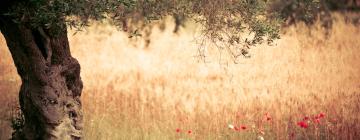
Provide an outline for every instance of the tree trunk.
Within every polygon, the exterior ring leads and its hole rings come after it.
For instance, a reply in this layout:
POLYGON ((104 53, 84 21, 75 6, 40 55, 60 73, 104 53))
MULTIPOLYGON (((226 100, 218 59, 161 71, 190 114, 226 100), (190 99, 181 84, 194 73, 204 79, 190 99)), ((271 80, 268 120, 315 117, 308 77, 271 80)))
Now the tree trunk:
POLYGON ((20 106, 25 118, 25 125, 21 132, 13 135, 13 139, 38 140, 68 140, 81 139, 82 135, 82 114, 80 97, 83 85, 80 76, 80 66, 77 60, 71 56, 70 51, 66 28, 65 25, 58 35, 51 35, 52 30, 43 28, 33 29, 27 26, 21 24, 15 23, 10 19, 0 15, 0 29, 6 40, 9 49, 11 53, 17 69, 22 81, 19 97, 20 106))

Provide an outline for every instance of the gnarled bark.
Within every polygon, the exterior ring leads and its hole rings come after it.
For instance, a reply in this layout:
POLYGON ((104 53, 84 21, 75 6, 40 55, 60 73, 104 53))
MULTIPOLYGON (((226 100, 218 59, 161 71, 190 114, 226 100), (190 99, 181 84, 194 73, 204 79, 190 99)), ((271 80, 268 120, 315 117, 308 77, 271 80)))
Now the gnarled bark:
POLYGON ((24 25, 16 23, 4 16, 0 16, 0 29, 6 40, 7 44, 15 63, 18 73, 21 77, 22 83, 19 95, 20 106, 25 118, 25 125, 22 132, 16 134, 12 139, 20 139, 33 140, 37 139, 56 140, 81 139, 82 133, 82 114, 80 97, 83 85, 80 76, 80 66, 77 60, 71 56, 68 41, 66 28, 62 29, 59 34, 55 35, 50 34, 51 29, 40 28, 32 29, 24 25))

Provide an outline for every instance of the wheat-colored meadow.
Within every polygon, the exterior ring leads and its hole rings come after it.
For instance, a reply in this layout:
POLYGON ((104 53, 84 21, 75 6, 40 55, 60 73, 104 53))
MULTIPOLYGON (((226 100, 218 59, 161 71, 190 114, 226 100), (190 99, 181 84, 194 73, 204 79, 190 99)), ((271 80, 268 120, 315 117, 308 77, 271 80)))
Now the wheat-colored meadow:
MULTIPOLYGON (((261 139, 259 135, 266 140, 271 139, 328 139, 355 140, 360 138, 360 27, 345 22, 339 15, 330 32, 331 36, 325 36, 325 30, 318 24, 308 29, 302 24, 286 28, 281 39, 276 41, 273 46, 262 45, 251 49, 251 58, 240 58, 236 64, 227 58, 225 52, 219 52, 216 48, 208 47, 206 61, 200 61, 196 56, 199 45, 196 41, 198 26, 190 24, 178 34, 172 34, 173 23, 169 21, 166 25, 166 30, 161 31, 157 28, 153 29, 150 46, 145 48, 143 38, 129 39, 126 34, 109 25, 97 24, 90 27, 85 31, 73 35, 74 31, 70 31, 69 38, 73 54, 79 61, 82 66, 82 78, 84 82, 84 88, 82 96, 85 125, 84 136, 86 140, 129 140, 192 139, 196 140, 229 139, 261 139), (298 122, 304 122, 309 126, 302 128, 298 122), (319 118, 318 114, 323 114, 326 116, 319 118)), ((0 139, 8 139, 11 135, 10 119, 13 111, 17 105, 17 93, 21 83, 2 35, 0 41, 0 115, 0 139)))

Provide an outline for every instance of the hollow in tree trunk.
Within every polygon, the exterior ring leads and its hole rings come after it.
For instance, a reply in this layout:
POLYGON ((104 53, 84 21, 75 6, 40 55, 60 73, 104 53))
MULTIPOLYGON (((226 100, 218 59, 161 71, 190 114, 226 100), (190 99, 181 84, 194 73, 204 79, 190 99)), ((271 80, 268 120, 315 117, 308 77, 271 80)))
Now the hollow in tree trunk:
POLYGON ((38 139, 51 140, 58 140, 81 139, 82 135, 82 114, 80 97, 83 85, 80 76, 80 66, 77 60, 71 56, 66 28, 61 29, 60 33, 56 35, 51 35, 51 29, 39 28, 33 29, 21 24, 15 23, 10 19, 0 16, 0 28, 1 32, 4 36, 18 72, 21 78, 22 82, 20 89, 19 98, 20 106, 25 118, 25 125, 22 131, 13 135, 13 139, 38 140, 38 139))

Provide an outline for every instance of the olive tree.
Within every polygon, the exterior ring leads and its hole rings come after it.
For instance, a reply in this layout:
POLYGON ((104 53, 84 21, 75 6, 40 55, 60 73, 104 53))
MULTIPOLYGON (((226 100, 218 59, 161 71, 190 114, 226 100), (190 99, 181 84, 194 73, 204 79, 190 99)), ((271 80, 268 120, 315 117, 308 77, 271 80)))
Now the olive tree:
POLYGON ((43 139, 65 140, 70 139, 82 139, 83 117, 80 97, 83 88, 83 84, 80 75, 80 66, 78 61, 71 55, 67 31, 68 27, 80 30, 86 27, 93 21, 109 20, 113 25, 123 28, 125 23, 135 27, 142 27, 168 15, 181 15, 202 25, 203 38, 226 50, 235 58, 245 54, 245 50, 264 41, 269 43, 279 37, 279 21, 272 12, 267 12, 267 0, 261 0, 2 0, 0 7, 0 30, 4 36, 22 82, 19 95, 19 103, 25 119, 25 124, 21 131, 13 135, 13 139, 24 139, 28 140, 43 139))

